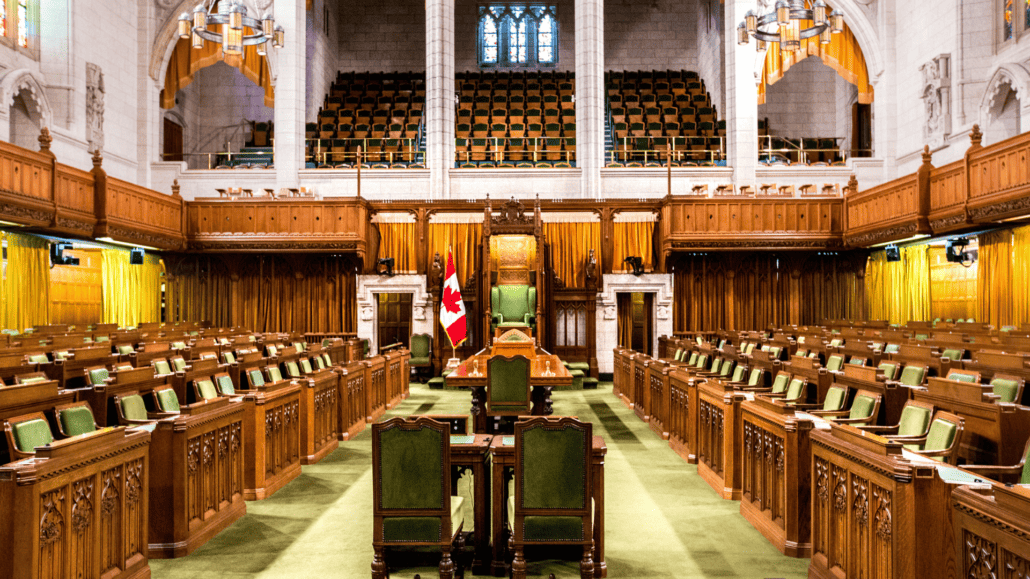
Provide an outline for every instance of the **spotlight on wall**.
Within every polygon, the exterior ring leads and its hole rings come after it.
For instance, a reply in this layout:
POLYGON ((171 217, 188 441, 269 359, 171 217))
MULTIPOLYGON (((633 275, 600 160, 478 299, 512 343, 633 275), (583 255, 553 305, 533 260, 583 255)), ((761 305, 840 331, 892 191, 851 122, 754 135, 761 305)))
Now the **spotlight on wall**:
POLYGON ((900 250, 896 245, 890 245, 885 247, 886 259, 887 262, 897 262, 901 261, 900 250))
POLYGON ((394 263, 395 261, 393 257, 389 257, 385 258, 379 258, 377 262, 377 273, 391 277, 394 275, 393 271, 394 263))
POLYGON ((130 250, 130 265, 143 265, 144 261, 144 249, 137 247, 130 250))
POLYGON ((638 256, 629 256, 624 259, 624 263, 629 263, 632 268, 632 274, 636 276, 640 276, 644 273, 643 266, 642 258, 638 256))
POLYGON ((73 245, 69 243, 59 242, 53 242, 50 246, 50 254, 51 268, 55 265, 62 265, 77 266, 80 262, 79 258, 64 255, 63 251, 73 249, 73 245))
POLYGON ((970 267, 978 258, 978 250, 965 250, 969 244, 969 240, 965 238, 959 238, 946 241, 946 261, 954 263, 959 263, 965 267, 970 267))

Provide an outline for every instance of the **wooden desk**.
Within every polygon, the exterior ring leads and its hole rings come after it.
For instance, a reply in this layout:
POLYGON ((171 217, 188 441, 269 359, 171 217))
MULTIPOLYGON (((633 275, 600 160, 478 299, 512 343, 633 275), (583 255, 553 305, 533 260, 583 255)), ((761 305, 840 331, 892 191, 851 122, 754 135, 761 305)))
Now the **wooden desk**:
POLYGON ((282 381, 252 390, 241 391, 245 407, 244 424, 244 498, 248 500, 259 500, 268 497, 299 475, 301 471, 300 458, 300 422, 299 417, 300 395, 300 385, 282 381))
POLYGON ((368 423, 372 423, 385 414, 387 403, 386 384, 387 378, 386 359, 381 355, 365 359, 368 375, 366 390, 368 405, 366 419, 368 423))
POLYGON ((117 361, 117 356, 112 355, 110 347, 105 345, 94 347, 81 348, 73 350, 73 358, 66 360, 56 360, 52 363, 44 366, 44 370, 50 378, 57 381, 62 389, 71 388, 79 388, 87 386, 85 371, 86 368, 101 366, 109 367, 117 361))
MULTIPOLYGON (((474 480, 473 493, 474 521, 474 547, 473 570, 477 575, 489 573, 491 560, 490 542, 490 515, 491 479, 487 470, 490 466, 489 451, 493 436, 482 434, 474 435, 451 435, 450 451, 452 468, 455 472, 452 477, 452 495, 456 495, 459 476, 464 469, 470 469, 474 480)), ((429 414, 429 418, 437 418, 429 414)))
POLYGON ((339 446, 339 386, 340 376, 331 370, 324 369, 295 380, 301 386, 300 397, 300 416, 301 464, 316 464, 339 446))
POLYGON ((367 411, 368 403, 366 391, 367 375, 367 363, 360 361, 355 361, 342 365, 338 365, 332 370, 340 375, 339 386, 340 391, 338 408, 339 418, 339 440, 348 440, 364 430, 367 423, 367 411))
POLYGON ((176 558, 190 554, 246 513, 243 491, 244 469, 243 429, 244 405, 223 397, 182 407, 179 415, 159 421, 152 434, 151 457, 154 464, 161 465, 150 474, 150 494, 149 558, 176 558))
MULTIPOLYGON (((538 354, 530 361, 531 365, 532 406, 530 414, 547 416, 553 413, 551 393, 555 386, 567 386, 572 384, 572 376, 557 356, 548 354, 538 354), (551 375, 545 375, 549 364, 551 375)), ((453 387, 470 388, 472 395, 472 403, 471 412, 474 418, 474 432, 486 434, 488 421, 486 411, 487 365, 490 355, 480 354, 463 361, 447 378, 448 384, 453 387)))
POLYGON ((409 368, 410 351, 402 348, 392 350, 384 355, 386 370, 386 404, 388 408, 392 408, 409 396, 410 366, 409 368))
POLYGON ((148 366, 111 373, 115 381, 106 384, 94 385, 83 389, 75 390, 77 401, 88 401, 93 411, 96 423, 101 426, 114 426, 118 424, 118 415, 114 403, 114 396, 136 391, 144 394, 158 387, 170 385, 169 381, 173 378, 172 374, 161 376, 155 375, 154 368, 148 366))
POLYGON ((1027 577, 1030 572, 1030 490, 1022 486, 1007 487, 1003 485, 993 484, 989 488, 959 487, 952 492, 952 497, 955 540, 954 544, 956 560, 961 562, 957 577, 999 577, 1010 578, 1027 577))
POLYGON ((736 500, 741 499, 741 451, 742 427, 740 407, 745 395, 741 392, 735 391, 727 380, 712 378, 700 384, 698 388, 698 436, 697 455, 698 473, 722 498, 736 500))
MULTIPOLYGON (((697 385, 699 381, 682 367, 677 367, 669 373, 670 405, 670 433, 669 444, 672 449, 689 463, 697 463, 698 439, 698 413, 699 401, 697 385)), ((634 373, 638 372, 639 364, 634 363, 634 373)))
MULTIPOLYGON (((493 546, 492 567, 493 574, 498 577, 507 575, 510 570, 506 560, 507 538, 505 532, 508 494, 506 481, 513 476, 515 465, 515 443, 514 436, 495 436, 490 444, 490 452, 493 464, 492 481, 493 490, 492 495, 493 546)), ((604 550, 604 458, 608 450, 603 437, 594 435, 592 442, 593 491, 594 507, 593 532, 594 544, 594 577, 601 578, 608 576, 604 550)))
POLYGON ((0 522, 0 541, 6 554, 0 558, 0 576, 23 578, 103 577, 107 579, 144 579, 150 577, 147 549, 148 521, 149 433, 118 427, 54 442, 37 450, 36 456, 0 466, 0 512, 5 513, 0 522))

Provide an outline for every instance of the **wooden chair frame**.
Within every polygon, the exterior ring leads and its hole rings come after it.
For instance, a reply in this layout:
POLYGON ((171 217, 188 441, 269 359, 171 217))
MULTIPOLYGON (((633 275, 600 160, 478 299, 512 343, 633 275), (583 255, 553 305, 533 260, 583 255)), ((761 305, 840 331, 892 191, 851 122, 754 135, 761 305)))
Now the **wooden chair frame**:
MULTIPOLYGON (((956 414, 947 411, 939 410, 931 417, 930 424, 939 418, 953 423, 956 427, 955 436, 950 447, 946 449, 930 451, 924 450, 911 451, 926 457, 941 457, 943 462, 957 466, 958 454, 961 445, 964 428, 964 418, 956 414)), ((907 444, 925 444, 928 437, 929 427, 927 433, 922 436, 913 437, 903 436, 891 436, 891 440, 907 444)))
POLYGON ((487 362, 486 374, 487 394, 486 407, 488 416, 516 416, 528 414, 532 404, 532 388, 531 384, 532 362, 525 356, 517 355, 512 357, 496 356, 490 358, 487 362), (492 367, 495 361, 513 362, 518 360, 525 361, 526 365, 525 381, 526 401, 525 407, 520 409, 518 408, 510 410, 495 410, 493 401, 494 390, 490 387, 492 367))
MULTIPOLYGON (((895 425, 879 426, 872 425, 864 426, 858 426, 858 428, 883 436, 888 437, 894 440, 898 440, 909 437, 894 435, 900 427, 900 423, 895 425)), ((934 411, 934 406, 928 403, 915 400, 907 400, 901 412, 904 413, 904 407, 913 406, 921 407, 927 409, 931 418, 928 422, 925 430, 920 436, 925 437, 929 431, 929 427, 932 422, 934 411)))
POLYGON ((987 477, 1004 484, 1013 484, 1018 482, 1027 461, 1027 454, 1030 453, 1030 439, 1028 439, 1024 450, 1023 456, 1017 464, 1009 466, 963 464, 962 468, 987 477))
POLYGON ((869 417, 852 419, 848 417, 851 411, 851 408, 839 411, 826 411, 816 410, 810 411, 811 414, 822 417, 840 424, 854 424, 870 422, 874 423, 878 420, 879 410, 882 403, 882 394, 866 390, 859 390, 856 392, 852 402, 859 396, 867 396, 873 399, 873 407, 869 417))
POLYGON ((100 429, 96 422, 93 410, 87 400, 80 401, 59 405, 54 408, 54 422, 62 439, 71 437, 64 430, 60 416, 62 411, 68 409, 78 407, 86 407, 94 417, 94 430, 100 429))
POLYGON ((12 461, 20 460, 26 458, 30 458, 35 456, 34 452, 30 453, 19 450, 15 443, 13 431, 13 425, 35 419, 40 419, 47 423, 51 430, 51 436, 53 436, 52 425, 45 415, 41 411, 10 418, 4 420, 4 430, 10 457, 12 461))

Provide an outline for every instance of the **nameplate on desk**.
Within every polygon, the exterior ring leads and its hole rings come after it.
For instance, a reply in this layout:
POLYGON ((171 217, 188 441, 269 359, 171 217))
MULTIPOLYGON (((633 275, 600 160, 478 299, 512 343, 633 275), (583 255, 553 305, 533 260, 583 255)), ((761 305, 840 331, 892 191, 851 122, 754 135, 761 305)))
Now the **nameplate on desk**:
POLYGON ((464 445, 473 444, 475 441, 475 435, 450 435, 450 445, 464 445))

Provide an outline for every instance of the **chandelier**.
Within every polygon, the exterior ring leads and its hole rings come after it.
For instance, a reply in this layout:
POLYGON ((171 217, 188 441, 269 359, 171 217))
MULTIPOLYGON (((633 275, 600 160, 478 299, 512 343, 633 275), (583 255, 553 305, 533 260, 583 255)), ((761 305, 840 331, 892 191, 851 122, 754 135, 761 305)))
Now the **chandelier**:
POLYGON ((262 56, 266 55, 266 44, 270 39, 275 48, 283 47, 284 31, 281 25, 276 25, 271 12, 266 12, 261 20, 250 17, 245 6, 237 0, 203 0, 193 9, 192 16, 188 13, 182 13, 178 19, 178 34, 181 39, 191 39, 192 48, 199 49, 204 47, 205 41, 221 44, 224 55, 228 57, 242 57, 244 46, 256 46, 258 54, 262 56), (244 34, 244 27, 251 29, 252 34, 244 34), (221 25, 221 29, 208 29, 212 25, 221 25))
POLYGON ((737 26, 738 44, 747 45, 751 36, 756 38, 758 50, 764 50, 767 43, 778 43, 781 51, 795 51, 801 48, 801 40, 818 36, 822 44, 830 44, 833 35, 843 31, 844 23, 844 14, 839 10, 834 10, 828 14, 828 5, 821 0, 817 0, 808 8, 805 0, 778 0, 775 5, 775 10, 761 16, 749 10, 745 15, 744 20, 737 26), (811 21, 811 27, 802 28, 802 21, 811 21))

